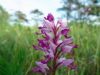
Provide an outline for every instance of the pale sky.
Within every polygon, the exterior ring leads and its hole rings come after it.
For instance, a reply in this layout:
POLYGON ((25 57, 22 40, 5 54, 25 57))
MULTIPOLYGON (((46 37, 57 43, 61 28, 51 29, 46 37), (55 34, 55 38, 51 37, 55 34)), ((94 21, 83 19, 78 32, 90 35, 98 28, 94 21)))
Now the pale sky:
POLYGON ((60 13, 59 13, 55 10, 57 10, 57 8, 61 7, 61 3, 59 2, 62 0, 0 0, 0 5, 2 5, 5 9, 6 7, 6 9, 9 13, 13 13, 15 11, 19 10, 25 13, 25 14, 29 14, 31 10, 38 9, 43 12, 43 13, 47 15, 47 13, 53 13, 56 17, 60 17, 60 13))

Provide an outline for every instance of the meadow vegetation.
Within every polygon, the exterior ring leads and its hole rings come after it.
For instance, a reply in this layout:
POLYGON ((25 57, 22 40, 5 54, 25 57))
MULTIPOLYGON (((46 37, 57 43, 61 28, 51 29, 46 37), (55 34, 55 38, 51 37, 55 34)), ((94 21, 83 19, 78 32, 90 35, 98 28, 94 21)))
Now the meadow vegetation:
MULTIPOLYGON (((8 24, 5 25, 1 23, 0 26, 0 75, 37 75, 33 73, 32 72, 32 68, 35 64, 35 60, 39 59, 41 57, 42 53, 39 52, 34 50, 33 49, 32 47, 33 43, 37 43, 37 41, 36 41, 38 36, 35 34, 34 33, 39 30, 37 30, 37 26, 36 25, 32 27, 27 27, 19 25, 14 25, 12 26, 8 24)), ((75 22, 69 24, 69 25, 71 32, 71 34, 69 35, 73 36, 74 42, 78 45, 78 49, 75 50, 75 57, 77 65, 77 71, 69 71, 67 72, 65 68, 60 69, 57 73, 57 75, 67 75, 68 72, 68 75, 99 75, 100 73, 100 26, 93 26, 92 24, 80 23, 73 23, 75 22)))

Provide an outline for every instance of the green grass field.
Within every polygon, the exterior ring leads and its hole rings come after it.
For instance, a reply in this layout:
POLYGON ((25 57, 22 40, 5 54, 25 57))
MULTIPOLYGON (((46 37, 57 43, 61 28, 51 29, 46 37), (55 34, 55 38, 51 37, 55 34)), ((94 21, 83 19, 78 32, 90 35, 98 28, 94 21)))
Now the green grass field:
MULTIPOLYGON (((33 50, 32 46, 34 42, 35 44, 36 42, 37 36, 33 33, 37 31, 37 27, 36 26, 32 27, 28 27, 17 25, 12 26, 3 24, 1 25, 0 26, 0 75, 38 75, 40 74, 35 74, 32 72, 32 68, 35 64, 35 61, 39 59, 41 57, 41 53, 37 51, 33 50)), ((56 75, 100 75, 100 26, 94 26, 83 23, 71 23, 70 25, 71 33, 72 38, 73 36, 74 42, 78 45, 78 49, 75 50, 75 59, 78 66, 76 67, 78 67, 77 71, 68 71, 64 68, 59 69, 59 71, 57 71, 56 75)))

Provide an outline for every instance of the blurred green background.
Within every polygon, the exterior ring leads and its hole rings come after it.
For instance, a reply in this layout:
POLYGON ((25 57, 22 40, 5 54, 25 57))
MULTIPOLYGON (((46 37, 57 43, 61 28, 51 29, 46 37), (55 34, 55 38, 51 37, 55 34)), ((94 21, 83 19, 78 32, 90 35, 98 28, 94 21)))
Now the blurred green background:
MULTIPOLYGON (((38 36, 34 34, 37 30, 38 32, 37 26, 38 28, 38 21, 37 19, 33 19, 35 23, 34 24, 33 26, 24 26, 24 23, 22 22, 28 22, 28 18, 27 20, 26 17, 22 12, 18 11, 15 13, 17 18, 13 21, 10 20, 11 14, 9 14, 1 5, 0 7, 0 75, 40 75, 38 74, 34 74, 32 71, 33 66, 35 65, 35 61, 39 59, 40 59, 41 55, 43 55, 39 52, 34 50, 33 49, 32 47, 33 43, 37 43, 37 38, 38 36)), ((62 68, 57 71, 56 75, 100 75, 100 25, 98 25, 94 24, 100 22, 100 16, 99 18, 100 12, 100 6, 97 6, 95 2, 97 1, 95 0, 91 0, 95 3, 87 7, 95 10, 88 11, 83 13, 82 15, 78 16, 78 18, 72 17, 70 16, 73 16, 66 12, 70 11, 68 12, 74 11, 69 8, 69 11, 67 8, 68 7, 66 1, 69 1, 69 5, 71 3, 78 3, 77 1, 73 0, 63 0, 63 4, 64 4, 61 9, 60 7, 58 10, 59 13, 59 10, 65 12, 66 18, 69 19, 74 19, 69 22, 69 26, 71 30, 71 31, 70 35, 73 37, 74 41, 79 47, 79 48, 75 50, 75 60, 78 66, 78 67, 77 71, 67 71, 66 68, 62 68), (98 18, 93 21, 89 18, 90 15, 94 16, 92 17, 96 16, 98 18), (84 16, 85 14, 86 16, 86 17, 84 16), (65 9, 66 8, 66 11, 65 9)), ((42 12, 36 9, 36 10, 33 11, 33 14, 40 16, 42 15, 42 12)), ((83 5, 79 5, 80 7, 77 11, 81 8, 85 8, 88 6, 83 5)))

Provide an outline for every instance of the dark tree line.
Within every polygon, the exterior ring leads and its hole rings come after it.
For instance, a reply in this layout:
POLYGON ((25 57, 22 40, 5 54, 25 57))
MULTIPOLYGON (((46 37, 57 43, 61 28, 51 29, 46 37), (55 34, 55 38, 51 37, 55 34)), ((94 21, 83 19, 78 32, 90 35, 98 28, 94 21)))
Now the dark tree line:
POLYGON ((73 19, 80 19, 81 20, 81 19, 88 18, 90 15, 99 17, 100 16, 100 0, 62 0, 63 3, 63 6, 62 7, 58 9, 59 11, 64 11, 65 13, 64 16, 68 19, 70 18, 73 18, 73 19), (73 12, 76 12, 76 14, 74 14, 74 16, 72 15, 73 12), (76 15, 76 16, 75 15, 76 15))
MULTIPOLYGON (((27 22, 25 23, 27 23, 31 20, 29 19, 28 19, 26 14, 19 10, 20 11, 14 11, 16 12, 12 14, 8 13, 9 12, 4 9, 6 8, 3 8, 0 4, 0 22, 1 24, 0 25, 7 25, 11 22, 15 24, 19 24, 27 22)), ((43 15, 43 14, 40 10, 36 9, 32 9, 34 10, 30 11, 31 19, 32 17, 33 22, 37 23, 39 19, 39 16, 43 15)))
POLYGON ((9 16, 10 16, 8 12, 5 10, 4 9, 1 5, 0 8, 0 25, 6 25, 4 24, 8 23, 9 16))

